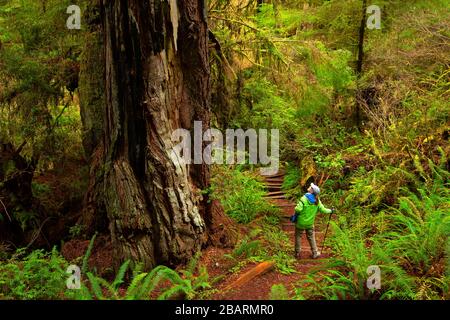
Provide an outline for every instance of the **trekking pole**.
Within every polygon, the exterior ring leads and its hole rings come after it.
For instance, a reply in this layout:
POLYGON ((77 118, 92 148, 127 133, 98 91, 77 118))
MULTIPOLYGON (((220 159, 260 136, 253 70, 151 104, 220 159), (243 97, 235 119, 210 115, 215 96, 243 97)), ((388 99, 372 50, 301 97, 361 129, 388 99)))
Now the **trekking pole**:
POLYGON ((323 252, 324 247, 326 238, 327 236, 328 231, 330 222, 333 214, 335 212, 333 211, 330 215, 327 225, 326 231, 325 234, 323 241, 322 248, 321 247, 321 252, 323 252))

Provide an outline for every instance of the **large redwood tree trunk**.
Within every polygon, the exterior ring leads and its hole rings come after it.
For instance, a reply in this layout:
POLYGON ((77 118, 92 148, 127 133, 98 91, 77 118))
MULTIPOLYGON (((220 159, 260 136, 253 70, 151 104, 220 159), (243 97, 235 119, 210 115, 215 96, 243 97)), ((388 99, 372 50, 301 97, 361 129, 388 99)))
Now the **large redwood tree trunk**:
MULTIPOLYGON (((215 238, 225 244, 229 239, 225 236, 216 237, 224 228, 217 230, 217 217, 224 213, 214 203, 210 204, 200 191, 209 184, 209 168, 205 165, 187 166, 170 156, 172 148, 178 143, 171 141, 172 132, 179 128, 190 129, 195 121, 202 121, 205 127, 209 126, 210 118, 209 93, 208 30, 202 0, 103 0, 98 7, 103 40, 94 37, 104 53, 104 95, 102 128, 103 140, 90 141, 87 133, 85 141, 93 155, 91 159, 91 186, 87 196, 88 209, 84 220, 90 222, 95 221, 96 208, 103 208, 107 215, 117 264, 126 259, 144 262, 148 268, 160 264, 174 264, 187 260, 208 241, 208 231, 214 230, 215 238)), ((91 69, 85 66, 81 84, 90 87, 98 85, 87 77, 91 69)), ((93 123, 88 119, 97 113, 87 111, 84 105, 84 124, 93 123)), ((89 94, 85 94, 80 103, 90 105, 89 94)), ((93 63, 92 59, 85 58, 85 64, 93 63)), ((93 132, 98 123, 86 131, 93 132)))

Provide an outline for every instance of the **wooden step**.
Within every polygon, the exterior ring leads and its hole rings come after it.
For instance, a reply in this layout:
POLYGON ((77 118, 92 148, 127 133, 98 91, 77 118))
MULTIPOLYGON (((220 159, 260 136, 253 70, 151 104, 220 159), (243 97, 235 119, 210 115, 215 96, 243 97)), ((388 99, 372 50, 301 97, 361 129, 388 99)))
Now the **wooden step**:
MULTIPOLYGON (((277 195, 265 196, 264 198, 268 200, 287 200, 287 199, 284 194, 279 194, 277 195)), ((274 202, 274 206, 277 206, 276 202, 275 204, 274 202)))
POLYGON ((282 186, 283 184, 283 182, 282 181, 276 182, 275 182, 269 181, 271 182, 267 182, 266 181, 265 186, 282 186))
POLYGON ((280 177, 284 177, 286 175, 286 171, 282 170, 279 170, 276 174, 272 175, 264 176, 264 178, 269 178, 280 177))
POLYGON ((275 187, 280 188, 282 187, 282 183, 266 183, 265 186, 269 188, 271 187, 275 187))
POLYGON ((265 197, 266 199, 273 200, 286 200, 285 196, 283 195, 276 195, 278 196, 265 197))
POLYGON ((282 176, 278 177, 266 177, 264 180, 267 182, 282 182, 284 181, 284 177, 282 176))
POLYGON ((268 197, 282 195, 284 195, 284 192, 282 191, 273 191, 275 192, 270 192, 265 196, 268 197))

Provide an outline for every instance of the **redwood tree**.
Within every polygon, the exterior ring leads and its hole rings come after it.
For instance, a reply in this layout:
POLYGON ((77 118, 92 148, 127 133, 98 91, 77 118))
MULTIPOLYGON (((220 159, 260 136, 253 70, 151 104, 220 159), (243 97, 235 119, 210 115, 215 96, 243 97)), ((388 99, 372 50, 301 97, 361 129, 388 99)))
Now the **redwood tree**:
POLYGON ((209 184, 209 170, 206 165, 186 166, 170 155, 177 142, 171 142, 171 133, 178 128, 192 129, 194 121, 202 121, 206 128, 210 121, 209 92, 208 30, 203 0, 104 0, 92 6, 87 19, 90 28, 85 49, 80 81, 82 116, 85 129, 84 144, 91 158, 91 183, 86 198, 86 208, 83 221, 89 227, 96 226, 104 211, 108 221, 117 264, 126 259, 144 262, 148 268, 160 264, 174 264, 188 259, 212 238, 226 245, 230 240, 224 227, 222 212, 217 204, 208 200, 201 192, 209 184))

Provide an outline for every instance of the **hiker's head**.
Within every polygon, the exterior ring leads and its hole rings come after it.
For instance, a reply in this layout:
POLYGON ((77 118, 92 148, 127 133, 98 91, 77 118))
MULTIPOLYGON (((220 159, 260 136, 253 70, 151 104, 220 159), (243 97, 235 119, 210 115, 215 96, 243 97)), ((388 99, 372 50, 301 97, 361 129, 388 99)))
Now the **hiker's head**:
POLYGON ((308 187, 308 192, 313 194, 317 196, 320 194, 320 188, 316 185, 313 183, 312 182, 309 188, 308 187))

